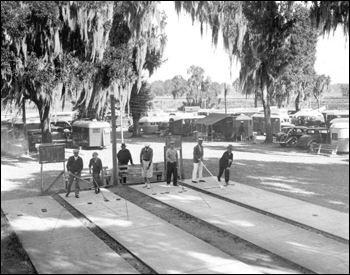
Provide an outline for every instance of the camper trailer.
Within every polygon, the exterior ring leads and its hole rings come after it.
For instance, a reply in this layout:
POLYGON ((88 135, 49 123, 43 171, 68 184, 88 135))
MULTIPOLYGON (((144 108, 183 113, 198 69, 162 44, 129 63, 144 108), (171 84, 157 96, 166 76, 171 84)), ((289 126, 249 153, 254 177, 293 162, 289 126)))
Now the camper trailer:
POLYGON ((169 122, 169 116, 145 116, 147 117, 142 117, 139 121, 140 132, 148 134, 158 133, 160 132, 159 127, 163 122, 169 122))
POLYGON ((338 152, 341 153, 349 153, 349 122, 339 122, 331 125, 330 130, 331 144, 339 145, 338 146, 338 152))
POLYGON ((72 125, 72 132, 73 144, 78 146, 89 147, 104 147, 111 144, 111 129, 109 123, 95 120, 77 120, 72 125))
POLYGON ((323 112, 322 113, 327 127, 330 127, 331 123, 330 123, 333 119, 340 118, 349 118, 349 110, 327 110, 323 112))

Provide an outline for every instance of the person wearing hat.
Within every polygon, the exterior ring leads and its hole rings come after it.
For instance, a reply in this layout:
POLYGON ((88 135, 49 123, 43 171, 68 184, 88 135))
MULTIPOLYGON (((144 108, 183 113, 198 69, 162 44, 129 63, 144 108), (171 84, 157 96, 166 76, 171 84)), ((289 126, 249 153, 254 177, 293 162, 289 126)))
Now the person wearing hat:
POLYGON ((176 149, 175 148, 175 141, 170 141, 169 146, 170 144, 170 148, 168 148, 166 152, 167 168, 167 185, 170 185, 171 179, 172 174, 173 176, 173 185, 176 186, 177 186, 177 172, 178 158, 178 154, 176 149))
POLYGON ((239 129, 240 141, 243 141, 244 133, 244 123, 245 122, 241 121, 239 129))
POLYGON ((74 179, 75 179, 75 198, 79 198, 80 185, 79 184, 79 178, 76 178, 81 176, 81 172, 83 169, 83 160, 79 155, 79 150, 74 148, 73 153, 74 155, 69 158, 66 166, 69 173, 69 177, 68 182, 66 197, 68 197, 69 196, 74 179), (78 177, 74 177, 75 174, 78 177))
POLYGON ((232 145, 228 145, 227 150, 223 155, 220 160, 219 163, 219 170, 218 181, 221 182, 221 177, 225 171, 225 180, 226 186, 229 185, 230 173, 230 172, 229 168, 231 167, 233 160, 233 155, 232 150, 233 152, 233 147, 232 145))
POLYGON ((150 147, 150 143, 146 143, 144 148, 141 150, 140 157, 140 161, 142 169, 142 177, 143 177, 145 181, 145 186, 143 187, 148 187, 146 188, 150 189, 150 180, 153 174, 153 151, 150 147))
POLYGON ((203 179, 203 162, 202 164, 204 153, 204 149, 202 143, 203 143, 203 139, 202 138, 198 138, 198 144, 194 147, 193 154, 193 164, 192 181, 193 183, 197 183, 196 179, 197 177, 197 171, 199 174, 199 182, 205 182, 203 179))
POLYGON ((93 185, 95 189, 95 193, 97 194, 101 191, 100 190, 99 186, 101 185, 100 174, 100 173, 103 168, 102 162, 100 158, 98 158, 98 154, 99 153, 95 152, 92 155, 92 157, 94 158, 90 159, 89 166, 89 170, 93 177, 93 185))
MULTIPOLYGON (((126 144, 124 143, 121 144, 121 149, 118 153, 117 155, 118 161, 118 165, 121 166, 127 166, 130 160, 131 165, 134 166, 132 157, 130 152, 127 148, 126 150, 126 144)), ((120 167, 119 169, 122 171, 128 169, 125 167, 120 167)), ((126 183, 126 177, 123 177, 123 183, 126 183)))

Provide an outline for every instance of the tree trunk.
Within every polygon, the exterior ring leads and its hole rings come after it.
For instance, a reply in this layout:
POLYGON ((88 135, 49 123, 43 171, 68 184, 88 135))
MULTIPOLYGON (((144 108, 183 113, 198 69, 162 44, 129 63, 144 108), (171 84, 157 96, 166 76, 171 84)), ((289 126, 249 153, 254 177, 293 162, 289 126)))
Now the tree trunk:
POLYGON ((262 82, 262 101, 264 110, 265 122, 265 128, 266 136, 265 143, 272 143, 273 141, 273 137, 271 121, 270 99, 270 97, 267 84, 263 79, 262 82))
POLYGON ((139 121, 140 118, 139 115, 136 115, 132 114, 133 120, 133 132, 132 137, 139 137, 141 136, 140 132, 139 121))
POLYGON ((50 116, 49 118, 50 112, 50 106, 45 106, 41 113, 39 111, 41 123, 42 137, 42 143, 52 143, 52 139, 50 129, 50 116))
POLYGON ((256 88, 255 92, 254 103, 255 108, 259 107, 258 106, 258 93, 256 88))
POLYGON ((38 109, 40 118, 41 125, 42 139, 42 143, 52 143, 52 139, 50 129, 50 109, 51 105, 49 102, 46 106, 45 104, 42 100, 38 99, 39 100, 33 100, 38 109))
POLYGON ((295 108, 296 112, 300 111, 300 92, 298 92, 298 94, 295 100, 295 108))

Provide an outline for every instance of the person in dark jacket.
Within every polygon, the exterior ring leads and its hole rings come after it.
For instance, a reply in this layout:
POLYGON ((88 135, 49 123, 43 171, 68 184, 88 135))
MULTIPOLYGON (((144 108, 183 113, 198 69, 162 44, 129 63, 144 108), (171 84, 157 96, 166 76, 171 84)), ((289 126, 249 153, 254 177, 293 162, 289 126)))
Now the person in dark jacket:
POLYGON ((100 192, 100 188, 99 187, 101 184, 100 174, 103 168, 102 162, 100 158, 98 158, 98 153, 96 152, 95 151, 92 155, 92 157, 94 158, 90 159, 89 166, 89 170, 93 177, 93 185, 95 189, 95 193, 97 194, 100 192))
POLYGON ((70 172, 69 177, 66 196, 67 197, 69 196, 74 179, 75 179, 75 197, 79 199, 79 193, 80 189, 79 180, 78 178, 73 176, 75 175, 79 177, 81 176, 81 172, 83 169, 83 159, 79 156, 79 152, 78 148, 73 150, 74 156, 69 157, 66 167, 67 167, 67 171, 70 172))
POLYGON ((227 147, 227 151, 224 153, 219 162, 219 172, 218 179, 219 183, 221 181, 221 177, 225 171, 225 180, 226 186, 229 185, 230 173, 229 167, 230 168, 231 167, 233 160, 233 155, 232 150, 233 152, 233 147, 234 146, 230 145, 227 147))
MULTIPOLYGON (((118 153, 117 156, 118 160, 118 164, 119 166, 123 166, 128 165, 129 161, 133 167, 134 165, 131 153, 130 152, 127 148, 126 150, 126 144, 124 143, 121 144, 121 149, 118 153)), ((125 167, 120 167, 119 169, 122 171, 128 169, 125 167)), ((126 177, 123 177, 123 183, 126 183, 126 177)))
POLYGON ((203 143, 203 139, 202 138, 198 138, 198 144, 194 147, 193 156, 193 166, 192 179, 192 183, 197 183, 196 179, 197 175, 197 171, 199 170, 199 182, 205 182, 203 179, 203 162, 202 164, 204 153, 204 149, 202 143, 203 143))

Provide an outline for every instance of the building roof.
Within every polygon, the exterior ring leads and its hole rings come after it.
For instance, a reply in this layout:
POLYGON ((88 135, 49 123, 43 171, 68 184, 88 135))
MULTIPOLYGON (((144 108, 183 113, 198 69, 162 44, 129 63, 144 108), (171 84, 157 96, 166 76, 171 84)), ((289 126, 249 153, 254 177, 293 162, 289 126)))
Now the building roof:
POLYGON ((198 120, 197 122, 196 120, 196 124, 208 125, 212 125, 228 117, 232 117, 231 115, 225 114, 219 114, 213 113, 206 117, 198 120))

